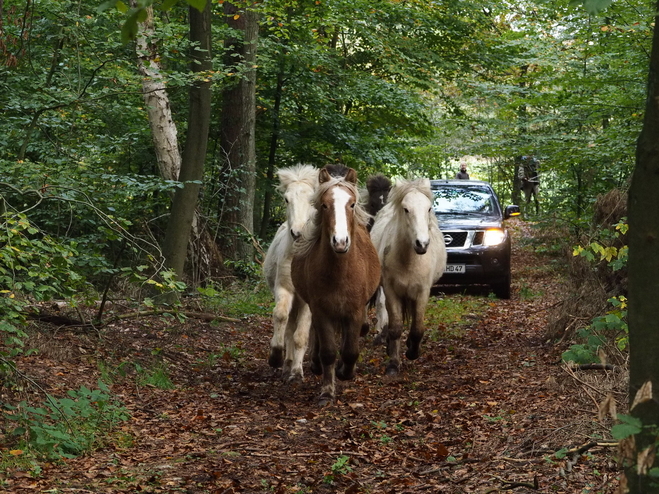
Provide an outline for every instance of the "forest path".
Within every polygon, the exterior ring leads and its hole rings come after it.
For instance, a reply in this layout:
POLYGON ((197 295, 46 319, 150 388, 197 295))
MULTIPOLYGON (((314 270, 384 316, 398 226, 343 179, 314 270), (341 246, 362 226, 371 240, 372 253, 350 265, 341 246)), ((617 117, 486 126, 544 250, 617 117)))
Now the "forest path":
POLYGON ((14 469, 4 483, 10 493, 38 492, 333 493, 491 493, 495 492, 614 493, 618 474, 613 448, 593 445, 581 454, 555 455, 556 451, 575 449, 597 438, 607 438, 611 424, 597 419, 597 393, 568 374, 560 364, 560 350, 542 339, 550 310, 558 303, 562 287, 556 259, 534 252, 530 225, 518 220, 510 223, 514 235, 513 295, 510 301, 475 295, 452 294, 432 298, 437 307, 469 307, 447 322, 432 318, 418 361, 403 360, 401 376, 393 379, 384 377, 384 348, 372 346, 370 334, 364 342, 356 380, 339 384, 336 404, 320 409, 315 403, 321 385, 305 363, 305 381, 286 386, 266 363, 272 327, 269 317, 252 315, 239 323, 211 324, 195 320, 127 320, 110 326, 99 341, 97 335, 62 331, 41 336, 42 355, 21 358, 20 367, 39 377, 41 385, 53 391, 94 385, 99 377, 113 378, 112 389, 132 414, 109 445, 83 457, 46 464, 39 478, 14 469), (159 366, 165 367, 175 389, 160 389, 151 384, 135 385, 142 369, 159 366))

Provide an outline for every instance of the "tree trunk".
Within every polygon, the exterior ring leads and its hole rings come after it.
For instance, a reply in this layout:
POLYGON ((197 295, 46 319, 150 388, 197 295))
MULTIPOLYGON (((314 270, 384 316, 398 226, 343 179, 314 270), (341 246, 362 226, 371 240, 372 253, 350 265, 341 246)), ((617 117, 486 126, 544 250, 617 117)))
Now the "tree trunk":
POLYGON ((174 271, 179 279, 183 276, 188 243, 203 176, 210 122, 211 102, 210 79, 202 73, 212 69, 210 14, 210 2, 207 2, 202 13, 193 7, 189 7, 190 39, 194 46, 191 50, 191 70, 197 76, 189 91, 189 115, 185 146, 182 159, 179 177, 182 187, 176 189, 165 236, 162 247, 167 266, 174 271))
MULTIPOLYGON (((631 415, 639 419, 644 426, 642 431, 624 441, 622 451, 625 458, 625 475, 621 481, 621 492, 644 494, 659 492, 659 482, 648 475, 650 469, 659 467, 657 456, 657 427, 659 423, 659 321, 656 314, 659 289, 659 216, 659 131, 659 29, 659 16, 656 16, 648 80, 648 94, 643 127, 637 143, 636 163, 629 194, 629 260, 628 264, 629 284, 629 309, 628 314, 630 357, 629 397, 631 415)), ((659 1, 654 11, 659 13, 659 1)))
POLYGON ((227 178, 226 193, 220 214, 220 220, 223 227, 220 240, 225 255, 234 259, 247 260, 252 259, 253 251, 251 239, 244 237, 253 235, 253 226, 256 165, 255 138, 255 110, 256 54, 258 31, 257 13, 249 9, 240 10, 233 4, 224 2, 224 10, 229 26, 244 33, 244 40, 230 39, 225 40, 225 65, 230 66, 244 65, 244 69, 235 84, 224 91, 223 96, 220 143, 223 175, 227 178))
POLYGON ((279 137, 280 115, 280 109, 283 90, 283 83, 284 79, 283 70, 281 66, 277 76, 277 81, 273 109, 272 133, 271 133, 269 154, 267 168, 267 178, 268 186, 264 195, 263 210, 259 235, 260 239, 265 239, 267 236, 271 216, 270 212, 272 200, 272 192, 274 184, 274 172, 276 160, 276 153, 279 137))
MULTIPOLYGON (((169 100, 159 62, 159 54, 156 44, 152 42, 154 38, 154 25, 153 8, 150 6, 146 8, 147 18, 140 26, 136 39, 136 48, 139 72, 143 76, 142 85, 144 93, 144 100, 147 112, 158 165, 161 177, 167 180, 178 180, 181 164, 181 157, 178 146, 177 128, 173 120, 169 100)), ((130 3, 135 6, 135 0, 130 3)))

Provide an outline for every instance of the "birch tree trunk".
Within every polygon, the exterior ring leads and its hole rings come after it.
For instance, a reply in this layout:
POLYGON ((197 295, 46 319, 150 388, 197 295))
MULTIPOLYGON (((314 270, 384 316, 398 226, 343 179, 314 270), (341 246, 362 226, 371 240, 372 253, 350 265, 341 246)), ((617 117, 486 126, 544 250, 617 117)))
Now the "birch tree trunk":
MULTIPOLYGON (((155 39, 155 29, 153 9, 150 5, 146 10, 147 14, 146 20, 140 24, 136 40, 136 49, 138 61, 138 69, 143 78, 142 84, 145 102, 159 171, 163 179, 177 181, 181 172, 182 159, 178 142, 178 133, 173 117, 164 79, 159 61, 160 55, 155 39)), ((204 227, 198 208, 195 208, 191 229, 191 237, 188 242, 188 252, 191 257, 191 267, 192 283, 197 284, 210 274, 213 265, 222 265, 222 257, 210 234, 204 227)), ((180 278, 183 273, 183 268, 176 272, 180 278)), ((181 261, 177 258, 176 265, 180 266, 181 261)), ((198 115, 195 109, 194 116, 198 115)))
POLYGON ((146 108, 158 165, 161 177, 167 180, 177 180, 180 172, 181 164, 181 156, 179 150, 176 124, 173 120, 169 100, 161 70, 157 45, 153 43, 154 35, 154 24, 153 9, 150 5, 146 10, 147 18, 140 26, 136 39, 136 48, 139 72, 143 77, 142 84, 146 108))

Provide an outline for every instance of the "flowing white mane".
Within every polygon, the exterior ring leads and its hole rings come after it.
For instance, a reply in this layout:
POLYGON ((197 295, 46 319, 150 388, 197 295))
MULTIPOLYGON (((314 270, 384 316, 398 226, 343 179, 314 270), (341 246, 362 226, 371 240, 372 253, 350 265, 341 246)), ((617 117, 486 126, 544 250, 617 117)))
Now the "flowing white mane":
POLYGON ((277 190, 282 193, 293 183, 298 182, 303 182, 307 184, 312 188, 315 188, 318 182, 318 176, 319 170, 311 165, 300 164, 287 168, 279 169, 277 173, 279 178, 280 183, 277 187, 277 190))

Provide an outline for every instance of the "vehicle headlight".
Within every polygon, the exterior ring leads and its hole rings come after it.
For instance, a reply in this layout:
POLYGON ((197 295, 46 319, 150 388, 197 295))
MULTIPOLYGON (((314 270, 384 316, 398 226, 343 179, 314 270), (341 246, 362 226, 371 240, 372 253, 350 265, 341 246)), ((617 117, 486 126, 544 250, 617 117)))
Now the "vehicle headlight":
POLYGON ((493 246, 498 245, 504 241, 505 236, 505 232, 500 229, 493 229, 485 231, 484 235, 483 244, 487 246, 493 246))

